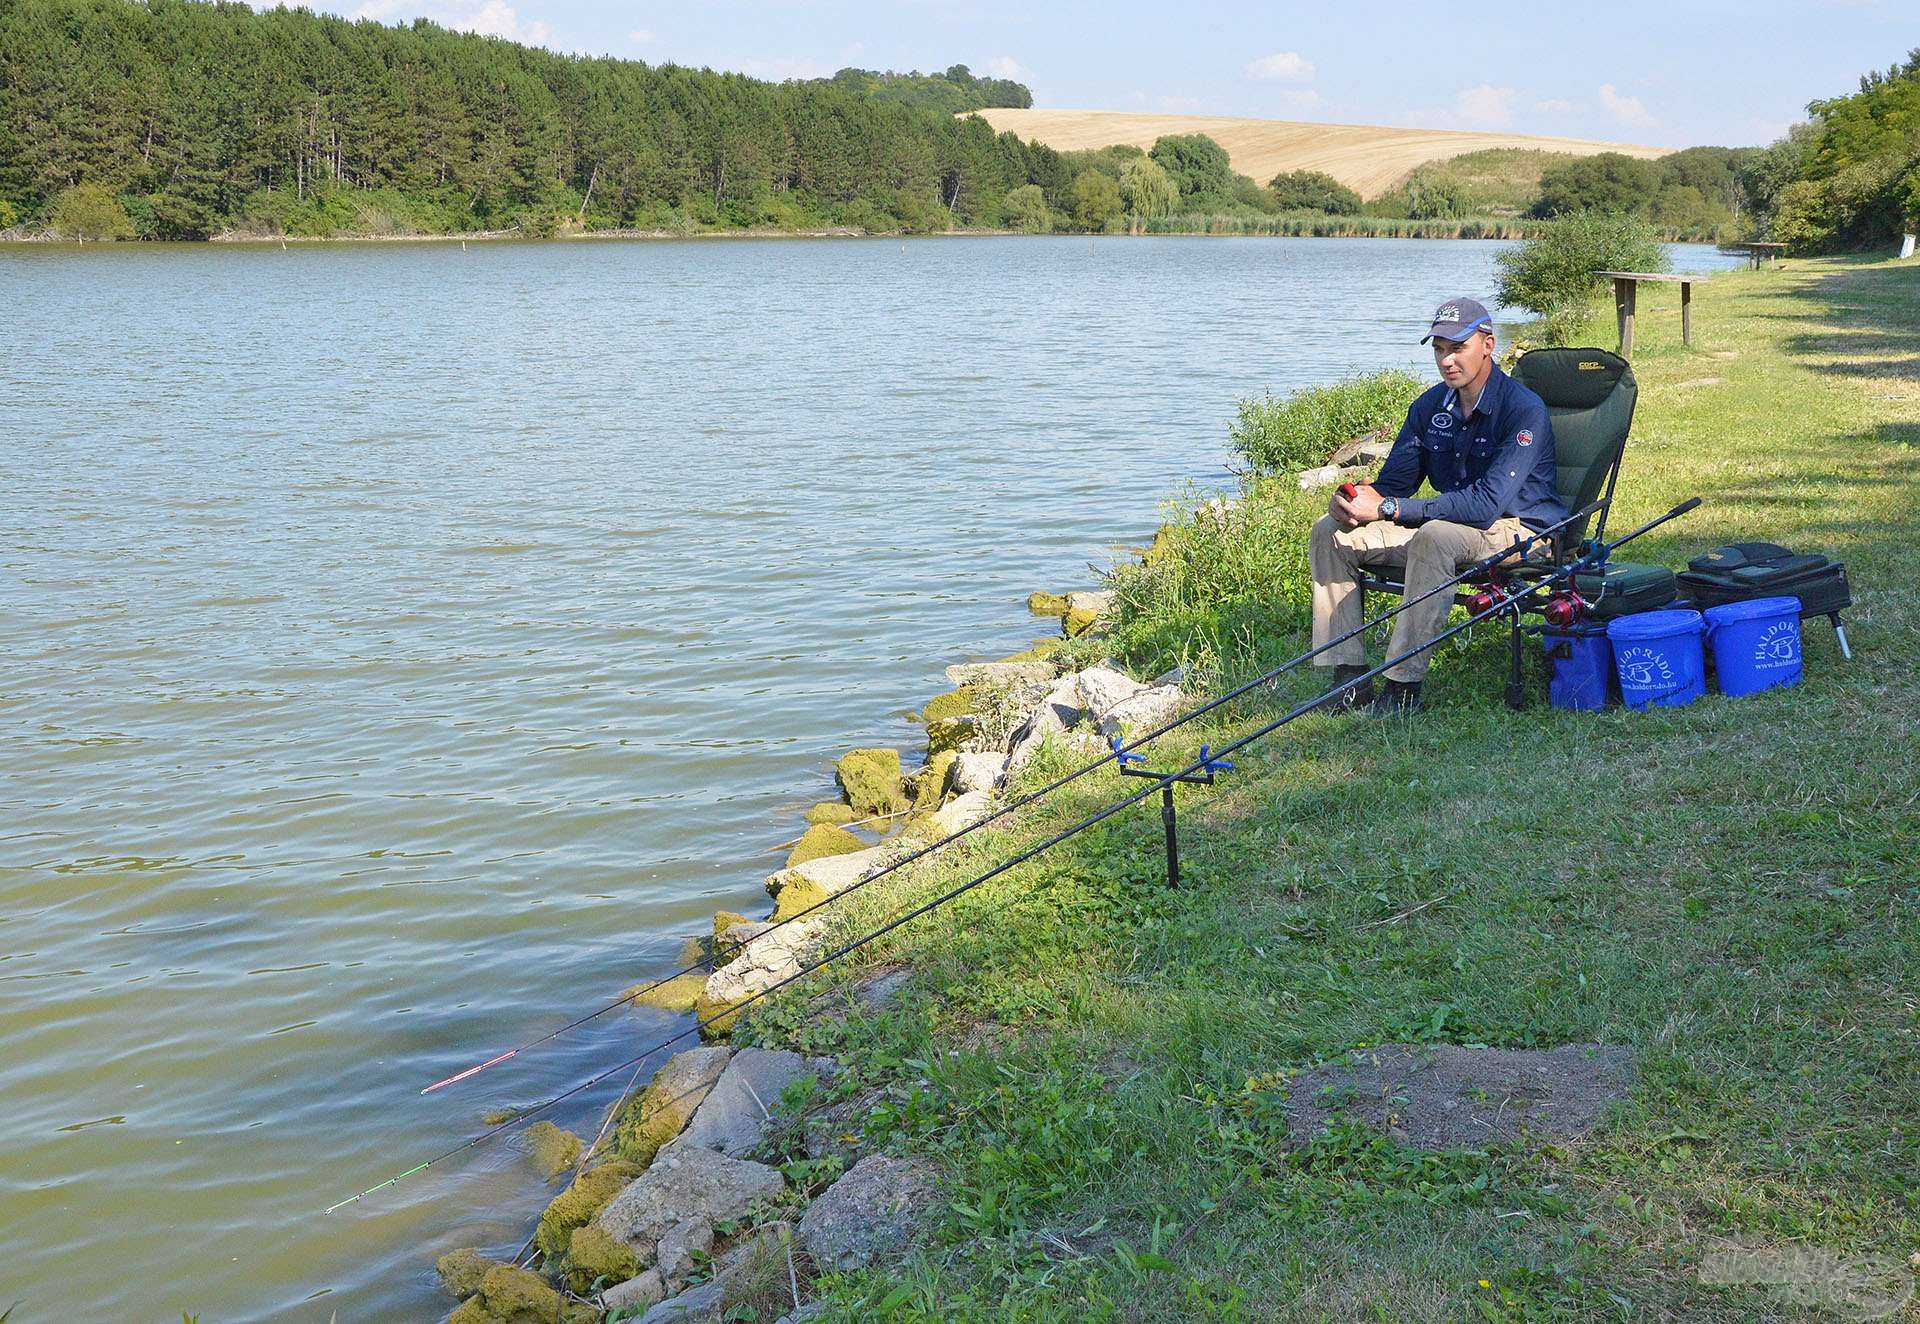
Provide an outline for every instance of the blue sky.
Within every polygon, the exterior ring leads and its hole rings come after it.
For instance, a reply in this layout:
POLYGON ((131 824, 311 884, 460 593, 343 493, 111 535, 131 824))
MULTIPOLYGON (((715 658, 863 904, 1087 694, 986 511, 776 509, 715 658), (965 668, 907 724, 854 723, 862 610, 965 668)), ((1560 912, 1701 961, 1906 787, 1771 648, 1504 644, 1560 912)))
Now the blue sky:
POLYGON ((855 0, 683 0, 674 4, 609 0, 349 0, 324 6, 349 15, 399 23, 417 16, 559 49, 740 71, 771 79, 824 76, 843 66, 929 70, 957 63, 1027 82, 1040 106, 1214 114, 1427 127, 1476 127, 1674 146, 1763 144, 1782 133, 1812 99, 1852 91, 1861 72, 1888 67, 1920 43, 1920 8, 1910 0, 1609 1, 1600 5, 1452 3, 1231 4, 1208 0, 1053 4, 927 0, 866 3, 855 0))

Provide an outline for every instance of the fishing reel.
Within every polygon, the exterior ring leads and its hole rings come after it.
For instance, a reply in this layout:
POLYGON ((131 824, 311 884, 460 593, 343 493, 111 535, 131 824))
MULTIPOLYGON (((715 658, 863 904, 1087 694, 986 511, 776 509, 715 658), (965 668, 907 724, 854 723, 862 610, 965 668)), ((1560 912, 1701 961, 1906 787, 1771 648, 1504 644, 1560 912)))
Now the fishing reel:
POLYGON ((1575 626, 1589 614, 1592 605, 1574 588, 1569 586, 1556 592, 1544 606, 1543 615, 1548 626, 1558 630, 1566 630, 1575 626))
POLYGON ((1465 604, 1470 615, 1477 617, 1485 616, 1511 603, 1515 596, 1504 582, 1495 579, 1478 589, 1467 598, 1465 604))

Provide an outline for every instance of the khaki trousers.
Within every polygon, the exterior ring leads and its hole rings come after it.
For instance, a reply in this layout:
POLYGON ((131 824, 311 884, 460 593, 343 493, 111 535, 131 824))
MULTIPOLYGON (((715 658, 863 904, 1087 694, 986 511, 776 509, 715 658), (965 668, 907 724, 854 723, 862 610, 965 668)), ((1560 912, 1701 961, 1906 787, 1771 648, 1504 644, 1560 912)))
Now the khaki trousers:
MULTIPOLYGON (((1361 596, 1356 582, 1361 567, 1404 566, 1405 600, 1410 601, 1454 576, 1460 568, 1506 547, 1530 532, 1517 517, 1504 517, 1485 530, 1447 521, 1429 521, 1412 529, 1381 520, 1343 530, 1329 514, 1313 524, 1310 541, 1310 566, 1312 581, 1312 642, 1315 648, 1358 628, 1363 621, 1361 596)), ((1455 594, 1441 591, 1396 616, 1388 656, 1397 657, 1432 640, 1443 629, 1455 594)), ((1366 665, 1364 639, 1357 635, 1314 659, 1317 666, 1366 665)), ((1432 658, 1429 649, 1385 671, 1387 679, 1405 682, 1422 681, 1432 658)))

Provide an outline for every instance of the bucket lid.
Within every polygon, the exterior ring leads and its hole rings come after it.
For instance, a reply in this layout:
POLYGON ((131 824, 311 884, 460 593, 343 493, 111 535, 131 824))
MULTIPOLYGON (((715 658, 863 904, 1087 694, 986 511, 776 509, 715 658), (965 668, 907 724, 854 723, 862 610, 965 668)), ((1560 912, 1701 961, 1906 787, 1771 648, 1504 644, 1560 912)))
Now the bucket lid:
POLYGON ((1727 603, 1706 608, 1704 615, 1708 624, 1714 626, 1780 616, 1799 616, 1802 610, 1801 600, 1796 596, 1780 595, 1727 603))
POLYGON ((1705 626, 1699 612, 1689 609, 1665 609, 1618 617, 1607 624, 1608 639, 1654 639, 1702 632, 1705 626))

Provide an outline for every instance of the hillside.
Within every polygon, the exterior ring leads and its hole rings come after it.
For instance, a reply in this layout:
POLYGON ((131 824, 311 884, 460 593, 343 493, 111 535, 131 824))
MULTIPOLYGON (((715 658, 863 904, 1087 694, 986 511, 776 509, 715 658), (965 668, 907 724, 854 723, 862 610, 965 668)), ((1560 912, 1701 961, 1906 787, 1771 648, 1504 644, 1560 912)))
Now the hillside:
POLYGON ((1422 164, 1489 149, 1519 149, 1584 156, 1612 150, 1648 160, 1664 155, 1668 149, 1570 138, 1540 137, 1507 133, 1418 129, 1269 120, 1081 110, 992 108, 976 112, 998 131, 1009 131, 1062 152, 1125 143, 1147 148, 1164 135, 1201 133, 1211 137, 1229 152, 1234 170, 1263 183, 1282 171, 1309 170, 1322 171, 1369 198, 1380 195, 1422 164))

